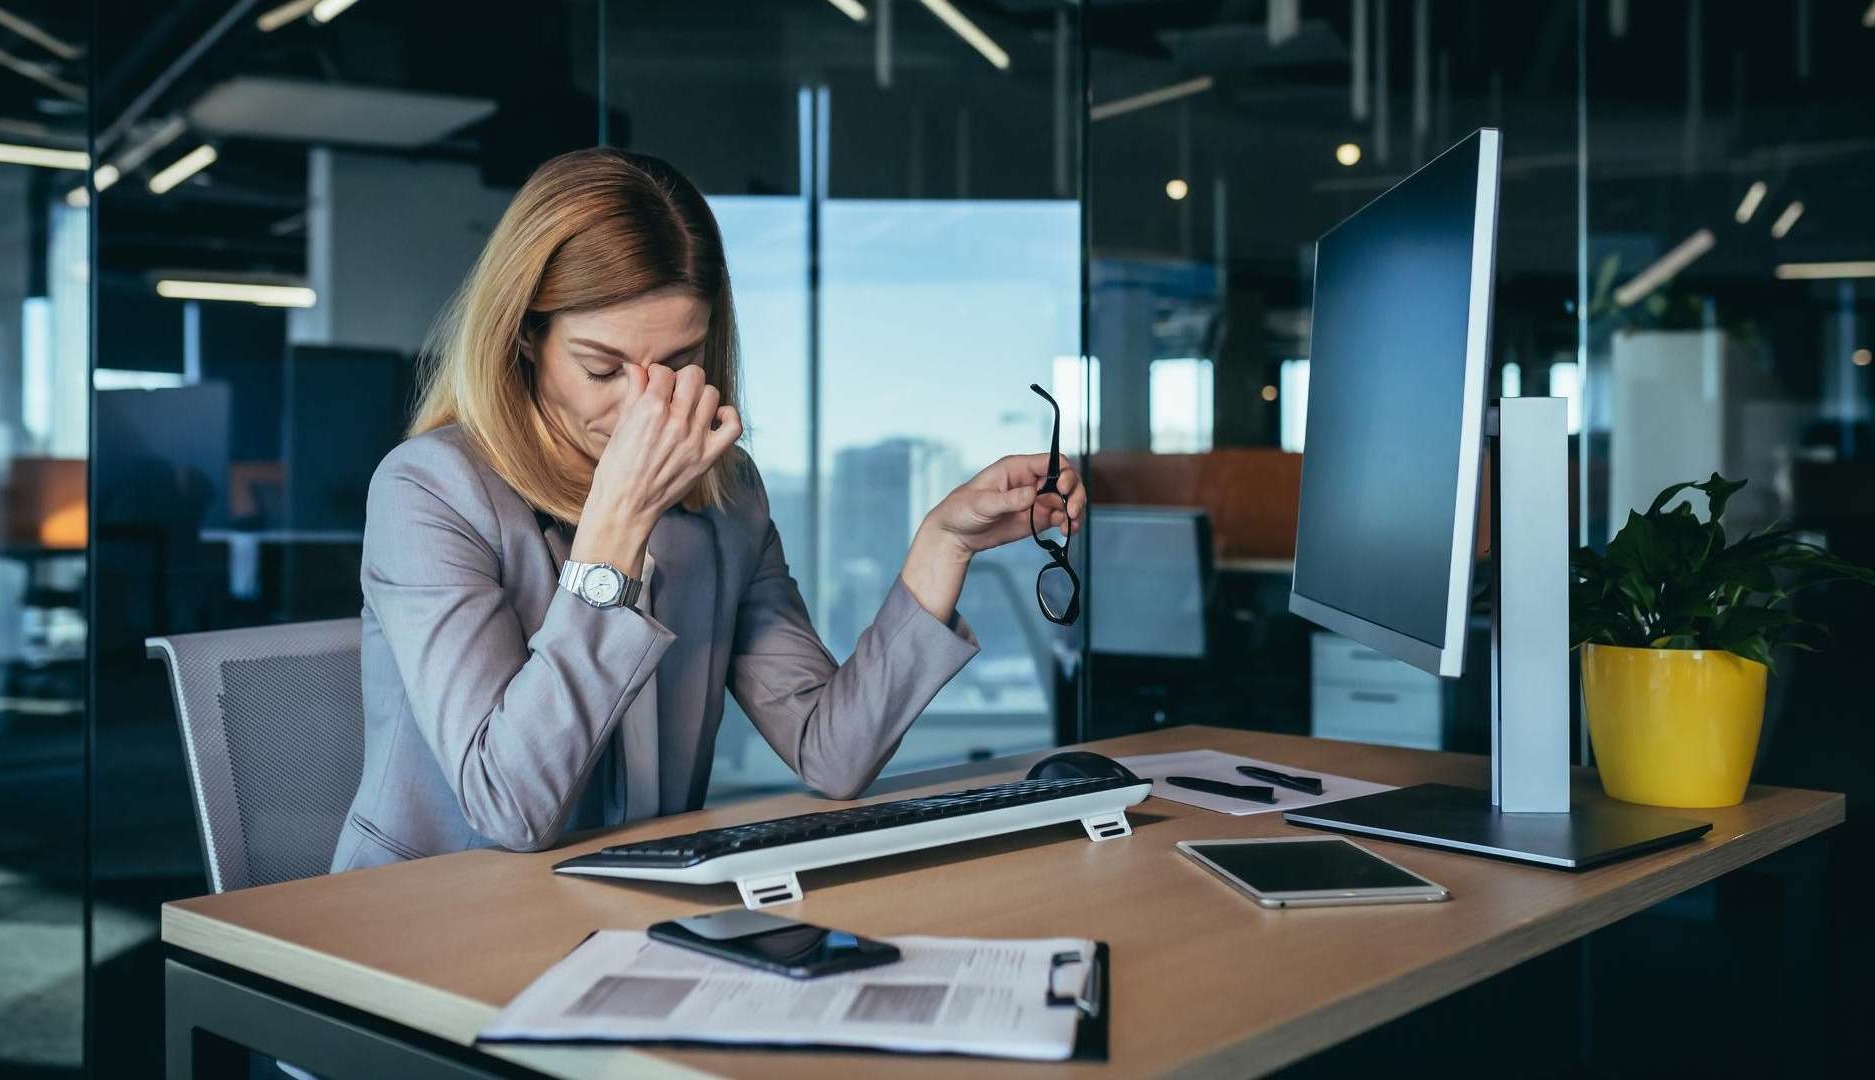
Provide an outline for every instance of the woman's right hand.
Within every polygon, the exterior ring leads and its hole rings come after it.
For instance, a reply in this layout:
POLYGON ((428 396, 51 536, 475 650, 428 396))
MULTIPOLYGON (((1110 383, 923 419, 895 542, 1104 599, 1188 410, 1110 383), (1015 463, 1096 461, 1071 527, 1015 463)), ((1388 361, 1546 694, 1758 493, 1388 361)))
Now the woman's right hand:
POLYGON ((625 381, 616 426, 597 464, 569 557, 578 562, 608 562, 632 577, 641 577, 644 548, 659 517, 694 488, 700 479, 739 440, 743 429, 736 408, 720 404, 720 391, 705 382, 703 364, 693 364, 676 371, 663 365, 626 364, 617 377, 625 381))

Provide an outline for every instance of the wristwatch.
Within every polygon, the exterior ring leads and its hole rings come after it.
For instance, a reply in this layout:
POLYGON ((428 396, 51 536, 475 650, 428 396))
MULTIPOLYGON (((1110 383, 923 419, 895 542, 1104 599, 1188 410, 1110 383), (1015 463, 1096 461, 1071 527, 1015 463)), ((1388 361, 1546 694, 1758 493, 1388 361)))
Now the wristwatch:
POLYGON ((568 590, 595 608, 634 607, 644 586, 642 582, 626 575, 609 563, 586 563, 569 560, 563 564, 558 581, 559 586, 568 590))

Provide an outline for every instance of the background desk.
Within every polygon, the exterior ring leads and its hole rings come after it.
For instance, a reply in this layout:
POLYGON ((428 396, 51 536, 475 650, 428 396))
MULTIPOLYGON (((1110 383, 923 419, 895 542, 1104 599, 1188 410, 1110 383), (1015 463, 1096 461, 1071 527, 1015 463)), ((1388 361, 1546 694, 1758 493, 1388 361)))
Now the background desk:
MULTIPOLYGON (((1578 875, 1363 839, 1363 843, 1452 889, 1450 904, 1269 911, 1256 908, 1175 852, 1176 840, 1306 833, 1269 814, 1235 818, 1153 799, 1133 808, 1134 837, 1095 845, 1072 825, 805 873, 806 900, 779 913, 876 936, 916 933, 990 937, 1084 936, 1109 941, 1113 957, 1111 1069, 1115 1074, 1247 1075, 1265 1072, 1300 1059, 1843 821, 1844 799, 1835 794, 1754 786, 1742 806, 1698 813, 1715 821, 1707 839, 1578 875)), ((551 875, 552 862, 626 838, 650 838, 825 807, 807 796, 784 796, 638 824, 535 855, 477 851, 165 905, 162 937, 171 946, 169 1035, 171 1074, 188 1069, 192 1027, 203 1027, 323 1073, 376 1058, 392 1040, 408 1040, 435 1069, 511 1070, 516 1064, 562 1076, 710 1073, 773 1076, 839 1076, 955 1074, 959 1060, 841 1053, 511 1046, 464 1054, 476 1031, 510 998, 597 927, 641 928, 662 919, 738 903, 734 888, 605 883, 551 875)), ((1190 726, 1090 744, 1110 756, 1209 747, 1322 771, 1402 784, 1431 780, 1485 786, 1487 761, 1475 757, 1190 726)), ((1031 759, 1004 759, 884 782, 875 799, 1019 774, 1031 759)), ((1081 1074, 1094 1066, 970 1061, 972 1075, 1081 1074)), ((398 1059, 398 1071, 414 1076, 418 1065, 398 1059)))

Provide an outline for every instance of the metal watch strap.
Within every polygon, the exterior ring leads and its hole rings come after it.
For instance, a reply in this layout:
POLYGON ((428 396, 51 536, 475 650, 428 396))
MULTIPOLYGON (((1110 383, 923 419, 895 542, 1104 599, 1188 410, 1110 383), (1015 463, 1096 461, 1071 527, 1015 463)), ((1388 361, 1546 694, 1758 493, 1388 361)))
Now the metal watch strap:
POLYGON ((593 603, 581 590, 581 584, 587 571, 597 566, 606 566, 618 574, 621 580, 621 591, 615 603, 594 606, 635 608, 643 587, 643 582, 626 574, 607 563, 588 563, 568 560, 562 564, 558 580, 558 585, 588 603, 593 603))

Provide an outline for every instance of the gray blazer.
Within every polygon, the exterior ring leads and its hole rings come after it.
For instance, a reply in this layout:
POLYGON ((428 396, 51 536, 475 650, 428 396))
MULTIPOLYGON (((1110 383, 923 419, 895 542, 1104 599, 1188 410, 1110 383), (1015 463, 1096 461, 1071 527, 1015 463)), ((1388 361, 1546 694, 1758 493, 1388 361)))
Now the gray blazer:
POLYGON ((540 519, 473 451, 459 429, 449 426, 408 440, 383 459, 370 484, 363 551, 362 674, 366 749, 361 784, 335 850, 335 871, 478 847, 539 850, 556 844, 578 807, 604 806, 595 824, 700 808, 706 792, 727 687, 771 746, 809 785, 834 798, 853 798, 874 779, 912 721, 977 650, 976 640, 959 616, 948 626, 924 610, 898 580, 846 664, 836 664, 814 630, 788 566, 758 476, 724 509, 667 512, 651 535, 651 610, 595 609, 556 584, 572 530, 540 519), (655 671, 655 707, 630 708, 655 671))

